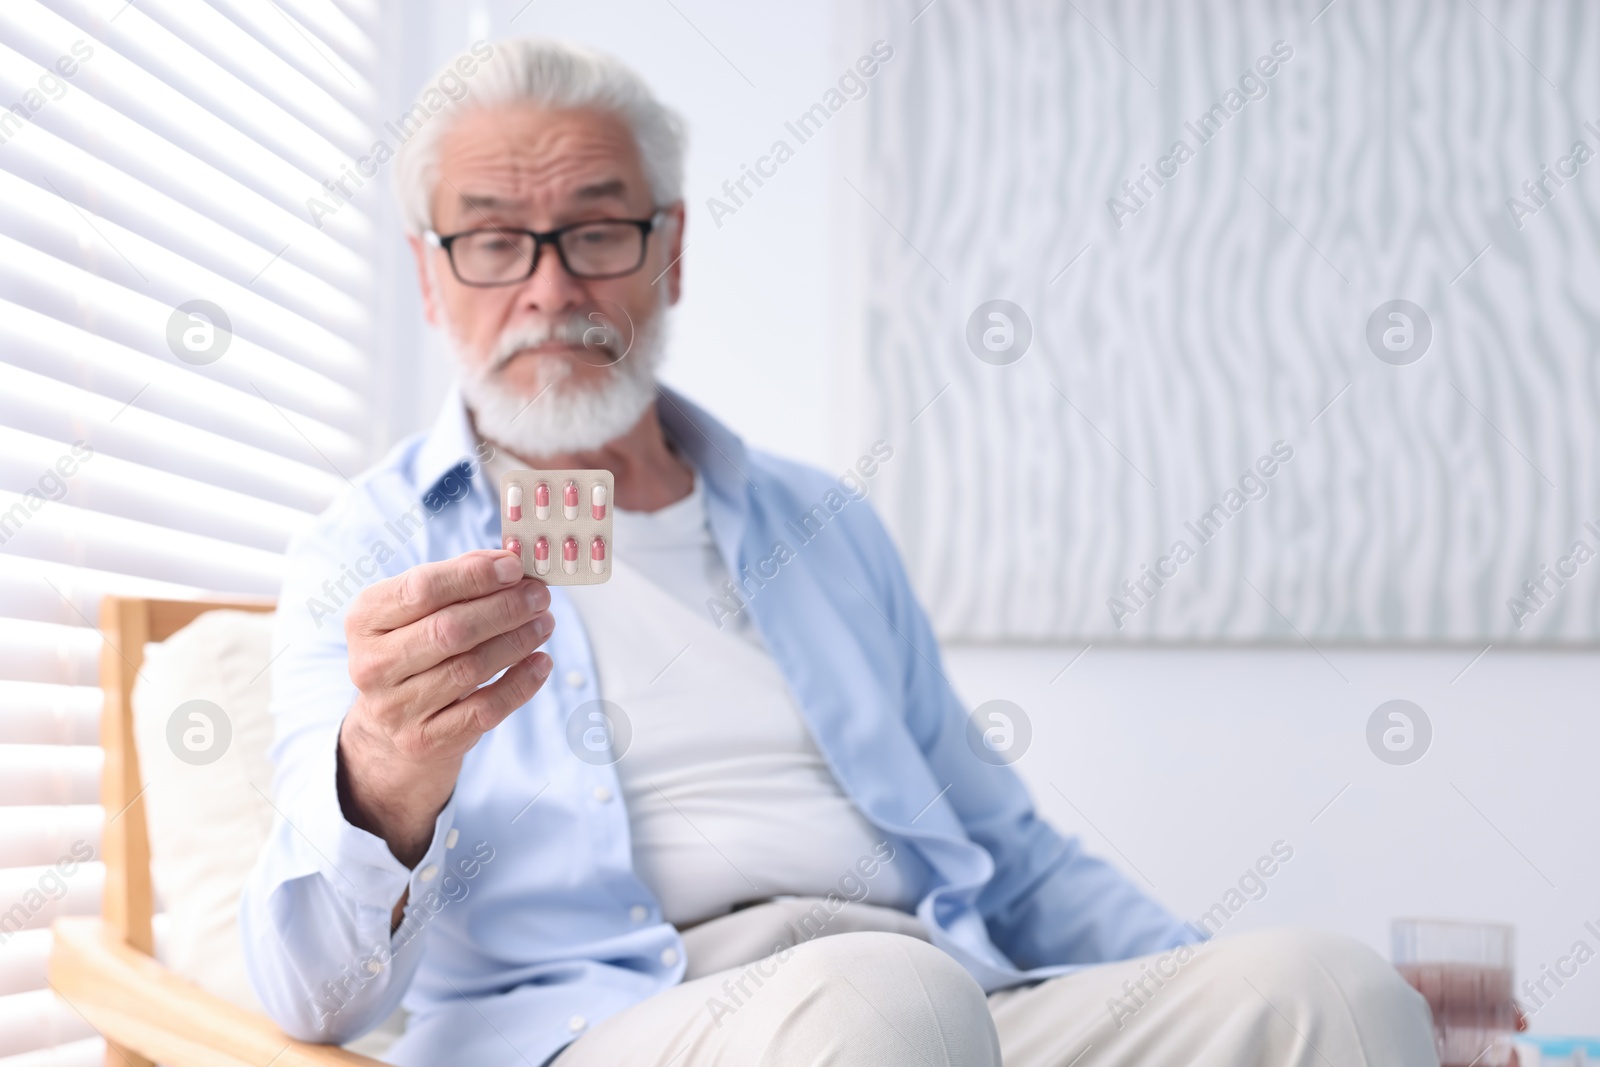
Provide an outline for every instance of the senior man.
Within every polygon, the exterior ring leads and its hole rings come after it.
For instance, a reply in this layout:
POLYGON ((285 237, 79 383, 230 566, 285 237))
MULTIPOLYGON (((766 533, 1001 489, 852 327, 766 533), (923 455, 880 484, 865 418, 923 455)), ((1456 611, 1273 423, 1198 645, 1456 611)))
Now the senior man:
POLYGON ((841 492, 835 479, 751 449, 692 402, 656 384, 667 310, 681 295, 684 240, 682 123, 616 60, 560 43, 525 39, 477 49, 446 70, 454 95, 401 150, 395 171, 429 321, 449 333, 461 380, 431 432, 400 444, 300 539, 289 557, 273 676, 278 820, 241 905, 251 979, 284 1029, 308 1041, 349 1042, 405 1006, 409 1023, 388 1057, 401 1065, 999 1065, 1435 1064, 1426 1004, 1366 947, 1327 934, 1259 934, 1209 942, 1041 820, 1011 768, 980 758, 893 546, 867 504, 852 501, 760 587, 743 570, 787 538, 783 525, 841 492), (607 468, 616 476, 614 578, 600 587, 546 589, 498 545, 498 474, 513 467, 607 468))

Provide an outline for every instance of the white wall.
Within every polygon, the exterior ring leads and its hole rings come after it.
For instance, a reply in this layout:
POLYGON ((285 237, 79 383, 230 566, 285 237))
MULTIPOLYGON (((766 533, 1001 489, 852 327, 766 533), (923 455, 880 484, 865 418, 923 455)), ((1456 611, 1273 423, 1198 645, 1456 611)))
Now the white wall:
MULTIPOLYGON (((1474 664, 1478 649, 1374 650, 1285 648, 1109 649, 1079 646, 1022 648, 952 647, 946 651, 948 674, 969 705, 1005 698, 1021 707, 1034 728, 1033 744, 1016 764, 1046 818, 1119 867, 1185 919, 1198 919, 1279 838, 1294 848, 1294 856, 1267 884, 1267 894, 1230 919, 1223 934, 1289 924, 1347 932, 1389 956, 1389 922, 1399 915, 1510 922, 1517 927, 1517 980, 1537 976, 1581 939, 1600 950, 1585 921, 1600 927, 1600 848, 1596 848, 1596 752, 1600 752, 1600 721, 1593 713, 1593 694, 1600 689, 1600 658, 1591 653, 1491 650, 1474 664), (1366 747, 1366 721, 1379 704, 1394 698, 1412 700, 1429 716, 1435 734, 1426 755, 1408 767, 1384 764, 1366 747)), ((1531 1020, 1536 1034, 1600 1033, 1600 959, 1594 959, 1531 1020)))

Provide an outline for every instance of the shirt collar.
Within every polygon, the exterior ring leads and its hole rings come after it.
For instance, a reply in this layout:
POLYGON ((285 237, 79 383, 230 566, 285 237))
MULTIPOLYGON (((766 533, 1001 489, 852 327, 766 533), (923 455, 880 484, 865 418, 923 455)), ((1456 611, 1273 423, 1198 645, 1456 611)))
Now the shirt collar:
POLYGON ((423 441, 416 458, 416 485, 420 497, 426 500, 446 476, 461 469, 463 465, 473 472, 478 458, 477 442, 458 385, 451 385, 439 414, 423 441))
POLYGON ((656 407, 665 435, 694 466, 705 481, 708 495, 730 502, 741 500, 745 486, 749 483, 747 450, 742 440, 717 419, 675 390, 658 384, 656 407))
POLYGON ((705 484, 707 516, 714 541, 730 575, 739 576, 743 561, 743 545, 755 502, 749 494, 756 486, 749 471, 749 453, 742 440, 713 416, 674 390, 658 385, 657 411, 667 437, 694 466, 705 484))

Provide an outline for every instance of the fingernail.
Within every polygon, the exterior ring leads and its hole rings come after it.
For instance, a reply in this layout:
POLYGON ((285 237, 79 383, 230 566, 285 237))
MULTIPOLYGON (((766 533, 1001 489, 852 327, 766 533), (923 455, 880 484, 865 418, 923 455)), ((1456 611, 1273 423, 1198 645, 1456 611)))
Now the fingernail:
POLYGON ((534 673, 542 679, 548 677, 553 667, 553 660, 546 653, 537 652, 528 657, 532 660, 534 673))
POLYGON ((509 584, 523 577, 523 569, 519 560, 511 556, 503 556, 495 560, 493 567, 495 575, 502 584, 509 584))
POLYGON ((536 629, 541 636, 541 638, 549 636, 553 631, 555 623, 554 618, 547 614, 540 617, 536 623, 536 629))

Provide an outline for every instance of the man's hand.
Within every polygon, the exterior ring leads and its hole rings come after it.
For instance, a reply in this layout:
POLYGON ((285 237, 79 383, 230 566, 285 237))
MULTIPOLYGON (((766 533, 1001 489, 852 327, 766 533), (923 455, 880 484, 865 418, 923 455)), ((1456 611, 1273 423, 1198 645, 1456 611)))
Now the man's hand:
POLYGON ((548 654, 534 651, 553 632, 549 591, 542 582, 524 578, 521 562, 509 551, 472 551, 450 560, 420 565, 365 589, 352 605, 346 620, 350 678, 360 692, 342 724, 339 741, 339 794, 346 820, 383 838, 400 863, 413 867, 427 851, 436 818, 454 789, 464 755, 487 732, 534 696, 554 666, 548 654), (491 685, 479 687, 503 669, 506 673, 491 685))

